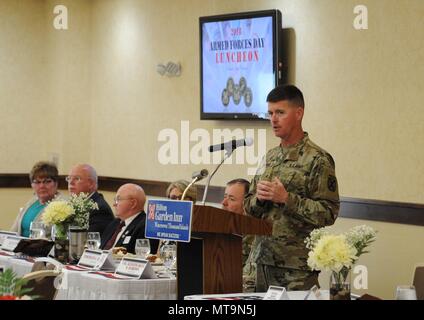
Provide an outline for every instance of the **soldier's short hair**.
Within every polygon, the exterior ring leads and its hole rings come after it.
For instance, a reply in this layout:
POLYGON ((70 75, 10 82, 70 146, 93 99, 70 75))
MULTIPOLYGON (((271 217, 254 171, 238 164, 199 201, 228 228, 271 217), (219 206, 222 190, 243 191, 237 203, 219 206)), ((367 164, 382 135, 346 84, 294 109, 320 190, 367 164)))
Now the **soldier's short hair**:
POLYGON ((240 178, 236 179, 234 179, 228 182, 227 185, 228 186, 234 185, 235 184, 239 184, 243 185, 245 190, 244 194, 246 195, 248 193, 250 186, 250 182, 244 179, 240 178))
POLYGON ((299 107, 304 108, 304 98, 302 92, 296 86, 292 85, 280 85, 282 86, 278 86, 272 90, 270 92, 267 97, 267 102, 272 102, 287 101, 299 107))

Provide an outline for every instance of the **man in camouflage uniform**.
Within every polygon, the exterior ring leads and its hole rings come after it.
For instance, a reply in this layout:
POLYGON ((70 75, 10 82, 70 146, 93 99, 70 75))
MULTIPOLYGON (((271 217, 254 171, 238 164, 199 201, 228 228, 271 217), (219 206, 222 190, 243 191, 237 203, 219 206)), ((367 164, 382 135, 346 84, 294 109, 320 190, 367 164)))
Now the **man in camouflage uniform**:
MULTIPOLYGON (((228 182, 225 189, 224 198, 221 203, 224 210, 230 211, 239 214, 244 215, 245 213, 243 203, 245 196, 248 192, 250 187, 250 182, 244 179, 235 179, 228 182)), ((251 247, 254 237, 254 235, 244 235, 242 242, 242 261, 243 267, 250 253, 251 247)))
POLYGON ((268 151, 252 181, 249 192, 244 201, 245 210, 247 214, 270 221, 273 225, 272 236, 257 236, 253 245, 249 260, 244 269, 244 291, 266 292, 270 285, 284 286, 288 290, 309 290, 314 284, 318 285, 318 272, 312 272, 307 265, 308 251, 303 241, 313 229, 332 225, 337 217, 339 209, 339 200, 337 180, 335 174, 335 164, 330 154, 312 142, 302 128, 302 120, 304 112, 303 93, 293 85, 276 87, 267 96, 269 118, 275 135, 281 139, 280 145, 268 151))

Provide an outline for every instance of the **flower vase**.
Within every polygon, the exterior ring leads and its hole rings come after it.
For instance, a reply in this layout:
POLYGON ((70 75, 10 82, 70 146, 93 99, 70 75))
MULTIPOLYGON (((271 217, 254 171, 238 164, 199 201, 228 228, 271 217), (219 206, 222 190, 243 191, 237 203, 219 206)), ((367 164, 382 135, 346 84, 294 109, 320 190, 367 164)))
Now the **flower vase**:
POLYGON ((338 272, 332 271, 330 279, 330 300, 351 300, 351 269, 344 268, 338 272))
POLYGON ((77 264, 83 253, 84 252, 87 240, 88 230, 87 228, 83 227, 74 226, 70 226, 69 229, 69 253, 70 263, 73 264, 77 264))
POLYGON ((52 239, 56 240, 57 239, 68 239, 68 231, 69 225, 64 223, 62 224, 55 224, 53 229, 52 232, 52 239))
POLYGON ((54 242, 54 253, 55 259, 64 264, 67 264, 69 259, 69 241, 68 239, 56 238, 54 242))
POLYGON ((64 264, 68 263, 69 259, 69 248, 68 229, 68 225, 64 224, 58 224, 54 225, 54 231, 52 232, 54 236, 54 253, 55 259, 64 264))

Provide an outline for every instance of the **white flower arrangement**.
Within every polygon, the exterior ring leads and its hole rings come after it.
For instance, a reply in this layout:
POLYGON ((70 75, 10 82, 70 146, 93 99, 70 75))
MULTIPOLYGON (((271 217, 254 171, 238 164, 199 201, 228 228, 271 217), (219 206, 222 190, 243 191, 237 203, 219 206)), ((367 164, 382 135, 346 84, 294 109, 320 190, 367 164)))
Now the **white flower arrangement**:
POLYGON ((307 248, 311 250, 309 253, 308 262, 309 267, 313 270, 330 270, 334 272, 339 272, 343 269, 350 269, 362 254, 369 252, 363 250, 376 240, 376 231, 372 228, 363 224, 362 226, 356 226, 344 234, 336 235, 330 234, 326 228, 316 229, 311 232, 310 236, 305 241, 307 248))
POLYGON ((66 201, 51 201, 43 212, 42 219, 43 223, 49 226, 59 224, 64 222, 70 218, 74 213, 73 207, 66 201))
POLYGON ((75 226, 83 228, 88 228, 89 214, 90 210, 98 209, 98 205, 91 199, 87 193, 81 193, 78 195, 73 194, 68 201, 58 200, 54 200, 49 203, 43 213, 42 220, 47 226, 55 225, 60 229, 59 233, 59 237, 64 237, 67 231, 66 226, 75 226))

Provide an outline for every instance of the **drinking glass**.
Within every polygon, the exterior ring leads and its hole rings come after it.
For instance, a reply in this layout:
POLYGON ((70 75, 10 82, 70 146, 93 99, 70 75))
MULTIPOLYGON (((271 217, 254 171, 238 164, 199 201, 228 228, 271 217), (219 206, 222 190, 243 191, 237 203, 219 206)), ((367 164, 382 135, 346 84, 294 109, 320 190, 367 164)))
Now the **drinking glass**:
POLYGON ((176 245, 174 244, 168 244, 163 246, 163 255, 164 265, 168 272, 168 274, 172 275, 171 269, 173 269, 177 258, 177 254, 176 245))
POLYGON ((51 233, 50 237, 52 241, 55 241, 56 235, 56 225, 52 225, 51 229, 51 233))
POLYGON ((417 300, 416 291, 414 286, 412 285, 398 285, 396 291, 396 300, 417 300))
POLYGON ((146 259, 148 255, 149 255, 151 250, 150 245, 150 241, 147 239, 137 239, 136 241, 135 250, 136 256, 137 256, 143 259, 146 259))
POLYGON ((30 225, 30 238, 33 239, 41 239, 46 237, 46 232, 44 224, 40 222, 38 222, 32 221, 30 225))
POLYGON ((95 250, 99 249, 101 242, 100 233, 98 232, 88 232, 87 236, 87 240, 86 244, 88 249, 95 250))

